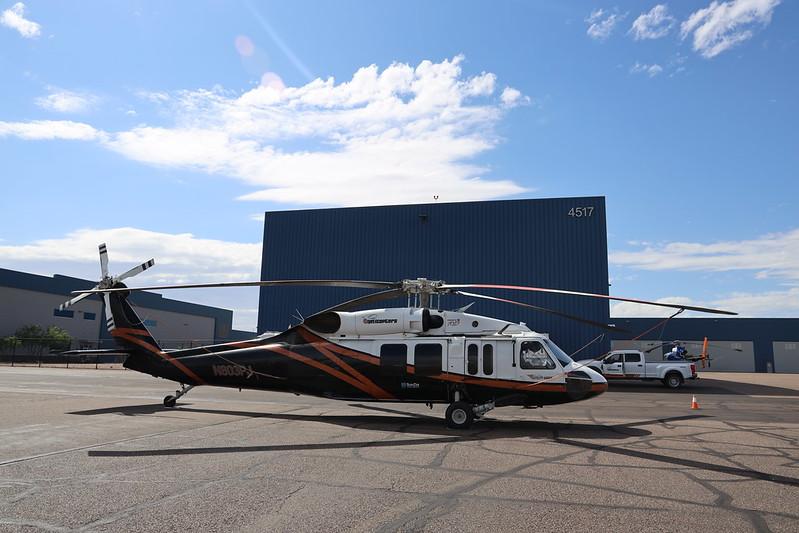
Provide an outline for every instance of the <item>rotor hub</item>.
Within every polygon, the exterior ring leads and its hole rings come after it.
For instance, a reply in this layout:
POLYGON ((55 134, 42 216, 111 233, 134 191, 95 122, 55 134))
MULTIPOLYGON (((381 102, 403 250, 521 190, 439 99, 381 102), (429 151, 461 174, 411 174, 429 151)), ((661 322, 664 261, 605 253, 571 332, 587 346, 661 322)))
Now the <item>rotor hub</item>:
POLYGON ((449 292, 449 290, 440 288, 446 283, 444 281, 438 280, 429 280, 426 278, 417 278, 415 279, 407 279, 402 281, 402 286, 401 290, 409 294, 439 294, 449 292))

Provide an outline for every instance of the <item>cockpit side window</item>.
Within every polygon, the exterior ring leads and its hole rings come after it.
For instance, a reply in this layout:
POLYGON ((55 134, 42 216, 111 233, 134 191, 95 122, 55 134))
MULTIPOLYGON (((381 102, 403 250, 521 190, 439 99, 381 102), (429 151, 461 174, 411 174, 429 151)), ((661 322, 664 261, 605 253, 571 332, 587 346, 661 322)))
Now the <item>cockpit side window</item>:
POLYGON ((550 357, 543 346, 539 341, 526 341, 521 344, 520 353, 520 367, 523 369, 555 369, 556 365, 550 357))

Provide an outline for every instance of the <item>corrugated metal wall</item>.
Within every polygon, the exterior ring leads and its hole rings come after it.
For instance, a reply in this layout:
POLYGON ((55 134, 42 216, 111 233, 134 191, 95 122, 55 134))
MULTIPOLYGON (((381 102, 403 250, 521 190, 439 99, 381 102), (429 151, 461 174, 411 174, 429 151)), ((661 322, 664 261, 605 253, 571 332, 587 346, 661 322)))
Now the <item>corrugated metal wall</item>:
MULTIPOLYGON (((20 314, 27 316, 31 314, 40 317, 35 320, 30 319, 27 323, 37 323, 42 325, 55 324, 65 327, 76 337, 93 339, 98 337, 102 343, 113 344, 112 338, 105 327, 105 318, 99 297, 92 296, 80 303, 74 310, 95 311, 96 321, 86 321, 96 324, 94 334, 86 335, 82 328, 74 331, 65 325, 75 322, 63 317, 53 322, 53 309, 71 296, 70 291, 93 288, 96 282, 56 274, 51 277, 0 268, 0 287, 44 294, 38 299, 50 302, 46 305, 36 305, 32 302, 27 302, 27 308, 0 305, 0 336, 14 332, 20 314), (54 295, 58 297, 48 299, 45 295, 54 295)), ((189 339, 198 332, 193 329, 197 323, 206 324, 205 331, 210 327, 210 332, 200 335, 206 339, 213 336, 214 342, 244 337, 242 331, 233 336, 231 330, 233 312, 229 310, 165 298, 160 294, 145 292, 133 292, 129 300, 140 313, 142 320, 156 317, 147 315, 147 310, 172 313, 168 322, 163 322, 152 330, 157 340, 166 338, 189 339), (178 320, 180 315, 186 316, 187 320, 178 320)), ((0 295, 0 301, 6 303, 0 295)), ((11 296, 4 298, 10 301, 11 296)))
MULTIPOLYGON (((706 336, 710 342, 720 345, 709 349, 712 358, 718 356, 718 364, 711 367, 711 370, 756 371, 796 372, 799 365, 794 365, 781 349, 775 350, 776 340, 783 344, 799 344, 799 319, 789 318, 683 318, 669 320, 663 328, 658 328, 645 336, 644 340, 701 340, 706 336), (732 344, 736 346, 742 352, 732 351, 732 344)), ((631 331, 631 335, 614 334, 614 347, 625 345, 617 341, 630 338, 656 325, 662 319, 648 318, 613 318, 612 322, 619 327, 631 331)))
MULTIPOLYGON (((262 279, 295 279, 312 278, 388 280, 423 277, 448 281, 526 285, 567 289, 608 294, 608 273, 605 204, 603 196, 574 198, 430 204, 269 212, 265 216, 262 279), (591 207, 591 215, 577 216, 573 209, 591 207)), ((262 288, 260 296, 258 331, 278 330, 298 321, 291 317, 298 311, 304 316, 367 292, 355 290, 324 288, 262 288)), ((506 304, 477 301, 470 312, 528 324, 533 329, 547 333, 570 354, 602 332, 589 326, 506 304)), ((536 295, 517 292, 483 291, 488 294, 552 308, 603 323, 608 323, 608 304, 603 301, 558 295, 536 295)), ((591 355, 609 350, 609 340, 603 339, 581 353, 591 355)), ((452 309, 470 302, 462 297, 445 297, 444 308, 452 309)))

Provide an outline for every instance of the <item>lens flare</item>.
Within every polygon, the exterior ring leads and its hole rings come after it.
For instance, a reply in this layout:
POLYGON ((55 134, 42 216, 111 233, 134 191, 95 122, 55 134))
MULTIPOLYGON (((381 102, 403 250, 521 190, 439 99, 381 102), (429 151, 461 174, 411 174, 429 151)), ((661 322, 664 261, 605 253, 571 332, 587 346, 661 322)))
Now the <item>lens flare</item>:
POLYGON ((248 36, 240 35, 235 38, 235 46, 238 52, 241 56, 248 57, 252 56, 255 50, 255 47, 252 41, 248 36))
POLYGON ((274 89, 279 92, 285 89, 285 85, 283 81, 280 76, 273 72, 267 72, 262 75, 260 83, 261 87, 266 87, 274 89))

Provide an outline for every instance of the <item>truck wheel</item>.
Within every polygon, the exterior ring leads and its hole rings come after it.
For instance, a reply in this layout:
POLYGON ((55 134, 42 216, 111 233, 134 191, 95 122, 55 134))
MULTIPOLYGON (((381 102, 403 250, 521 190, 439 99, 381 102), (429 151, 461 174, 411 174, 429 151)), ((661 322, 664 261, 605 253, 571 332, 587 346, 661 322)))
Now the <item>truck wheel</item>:
POLYGON ((664 385, 671 389, 677 389, 682 386, 684 381, 682 375, 676 372, 669 372, 663 380, 664 385))
POLYGON ((445 414, 447 426, 454 429, 466 429, 470 427, 474 419, 474 413, 471 405, 465 402, 455 402, 448 407, 445 414))

